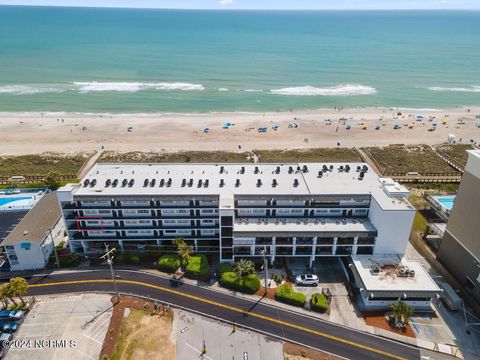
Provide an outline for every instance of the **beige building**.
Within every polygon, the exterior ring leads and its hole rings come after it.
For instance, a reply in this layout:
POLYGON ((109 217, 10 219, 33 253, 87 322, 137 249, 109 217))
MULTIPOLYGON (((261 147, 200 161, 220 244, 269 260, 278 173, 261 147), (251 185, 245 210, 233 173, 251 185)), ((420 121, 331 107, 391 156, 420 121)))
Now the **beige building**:
POLYGON ((63 235, 64 228, 61 220, 61 213, 55 193, 50 193, 43 196, 42 198, 6 237, 0 245, 4 250, 12 271, 41 269, 45 267, 52 252, 54 245, 53 241, 55 238, 63 235), (51 230, 51 237, 49 228, 51 230))
POLYGON ((438 258, 444 265, 469 292, 480 302, 480 229, 479 225, 480 219, 480 150, 470 150, 468 160, 465 170, 455 201, 454 205, 450 213, 446 230, 438 252, 438 258))

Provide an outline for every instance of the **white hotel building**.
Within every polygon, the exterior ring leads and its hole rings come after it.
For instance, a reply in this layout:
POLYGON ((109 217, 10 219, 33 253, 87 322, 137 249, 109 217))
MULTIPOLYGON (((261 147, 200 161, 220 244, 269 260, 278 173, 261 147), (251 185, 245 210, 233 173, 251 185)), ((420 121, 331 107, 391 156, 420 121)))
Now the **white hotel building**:
MULTIPOLYGON (((181 236, 199 252, 218 254, 220 261, 233 261, 239 258, 261 258, 261 251, 265 249, 271 262, 282 257, 302 259, 310 266, 325 257, 349 256, 353 259, 364 256, 370 261, 352 261, 351 266, 359 266, 363 263, 374 263, 378 255, 397 255, 396 266, 402 267, 401 260, 406 248, 415 212, 414 208, 407 200, 409 190, 387 178, 380 178, 363 163, 219 164, 120 164, 100 163, 95 165, 79 184, 68 184, 57 191, 65 221, 71 250, 88 254, 94 254, 104 250, 104 242, 126 251, 142 251, 146 249, 172 249, 172 240, 181 236)), ((365 293, 369 271, 357 271, 353 274, 364 274, 356 281, 365 293)), ((427 281, 432 281, 426 272, 427 281)))

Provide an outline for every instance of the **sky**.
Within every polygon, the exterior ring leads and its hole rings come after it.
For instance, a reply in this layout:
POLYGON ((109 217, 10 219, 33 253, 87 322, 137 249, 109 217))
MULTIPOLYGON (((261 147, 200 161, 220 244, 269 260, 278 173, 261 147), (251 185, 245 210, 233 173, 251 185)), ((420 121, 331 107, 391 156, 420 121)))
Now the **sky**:
POLYGON ((317 10, 348 9, 362 10, 377 9, 471 9, 480 10, 480 0, 0 0, 0 5, 25 5, 68 6, 120 7, 143 8, 167 8, 190 9, 269 9, 274 10, 289 9, 304 10, 313 9, 317 10))

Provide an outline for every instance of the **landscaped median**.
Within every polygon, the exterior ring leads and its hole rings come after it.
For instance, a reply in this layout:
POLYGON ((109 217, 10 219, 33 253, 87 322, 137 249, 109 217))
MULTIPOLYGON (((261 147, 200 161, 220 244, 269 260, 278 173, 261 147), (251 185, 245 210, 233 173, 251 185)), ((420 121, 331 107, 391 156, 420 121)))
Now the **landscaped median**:
POLYGON ((306 295, 299 292, 295 292, 290 283, 285 283, 277 288, 274 296, 276 300, 288 304, 300 307, 304 306, 306 299, 306 295))
POLYGON ((249 294, 253 294, 257 292, 260 288, 260 280, 256 274, 251 274, 241 277, 240 277, 234 272, 223 272, 220 277, 220 282, 219 280, 221 286, 232 290, 238 291, 249 294))
POLYGON ((159 270, 170 273, 176 272, 180 266, 181 264, 181 260, 179 256, 175 254, 168 254, 161 256, 158 261, 158 266, 159 270))

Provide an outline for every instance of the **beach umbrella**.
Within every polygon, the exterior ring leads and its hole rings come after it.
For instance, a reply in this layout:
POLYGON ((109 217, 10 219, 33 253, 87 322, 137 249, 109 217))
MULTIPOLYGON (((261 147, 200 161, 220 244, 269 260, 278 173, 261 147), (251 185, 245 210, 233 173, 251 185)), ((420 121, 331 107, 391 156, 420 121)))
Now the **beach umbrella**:
POLYGON ((226 127, 230 127, 232 124, 229 122, 224 122, 223 126, 226 127))
POLYGON ((433 123, 432 126, 435 127, 438 125, 435 123, 433 123))
POLYGON ((419 119, 423 119, 424 117, 425 116, 417 115, 416 118, 419 119))

